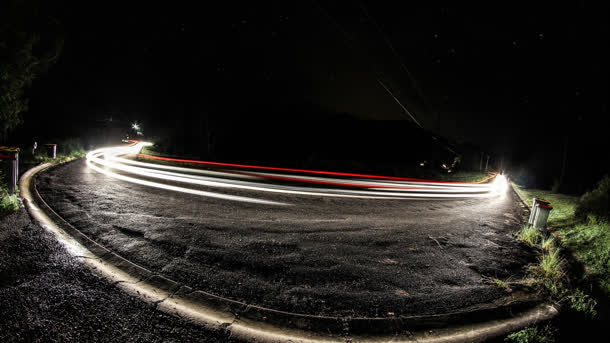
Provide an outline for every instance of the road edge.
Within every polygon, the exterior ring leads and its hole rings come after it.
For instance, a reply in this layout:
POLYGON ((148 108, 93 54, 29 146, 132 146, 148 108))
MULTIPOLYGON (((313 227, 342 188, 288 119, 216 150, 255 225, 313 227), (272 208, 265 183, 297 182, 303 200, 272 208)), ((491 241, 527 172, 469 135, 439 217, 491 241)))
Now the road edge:
POLYGON ((347 318, 312 316, 278 311, 245 304, 192 289, 135 264, 125 259, 92 240, 68 223, 50 208, 38 194, 35 184, 36 176, 41 172, 56 165, 52 163, 44 163, 25 172, 19 182, 22 197, 30 216, 45 229, 54 233, 59 241, 86 266, 124 291, 156 306, 162 311, 192 320, 212 330, 228 330, 232 336, 246 341, 269 342, 376 342, 390 339, 395 342, 466 342, 481 341, 506 334, 520 328, 553 318, 558 312, 554 305, 538 302, 532 307, 531 301, 520 304, 516 301, 501 305, 493 310, 500 310, 507 318, 492 320, 483 320, 499 314, 485 309, 444 315, 429 316, 381 318, 347 318), (512 315, 519 308, 519 314, 512 315), (376 331, 380 334, 369 334, 376 331))

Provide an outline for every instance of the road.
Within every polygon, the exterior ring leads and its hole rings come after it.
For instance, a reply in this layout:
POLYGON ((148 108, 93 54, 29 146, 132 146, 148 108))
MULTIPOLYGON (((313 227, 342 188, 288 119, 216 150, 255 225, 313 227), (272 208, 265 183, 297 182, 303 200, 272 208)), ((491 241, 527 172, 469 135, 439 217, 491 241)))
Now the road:
POLYGON ((281 170, 261 170, 236 166, 205 166, 207 171, 183 173, 164 164, 153 170, 127 169, 120 166, 146 168, 106 152, 91 157, 90 161, 80 160, 51 169, 38 177, 37 186, 41 195, 62 217, 95 240, 132 261, 187 285, 232 299, 275 309, 308 314, 386 317, 396 315, 440 314, 474 307, 510 295, 489 281, 490 277, 515 282, 524 276, 525 266, 534 260, 533 255, 512 237, 523 221, 523 211, 514 195, 498 185, 454 185, 339 175, 311 174, 281 170))

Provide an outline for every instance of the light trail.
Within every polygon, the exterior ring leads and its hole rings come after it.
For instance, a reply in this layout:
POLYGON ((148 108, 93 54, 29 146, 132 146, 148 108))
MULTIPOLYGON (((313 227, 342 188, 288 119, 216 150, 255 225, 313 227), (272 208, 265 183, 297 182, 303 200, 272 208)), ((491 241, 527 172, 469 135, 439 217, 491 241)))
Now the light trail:
POLYGON ((137 184, 173 191, 220 199, 268 205, 289 205, 282 202, 214 192, 200 189, 201 187, 217 189, 314 196, 378 199, 438 199, 461 198, 481 198, 497 196, 506 192, 508 185, 504 176, 496 174, 494 182, 481 184, 475 183, 443 182, 439 181, 357 174, 256 166, 154 157, 157 159, 176 162, 184 162, 226 167, 240 168, 236 170, 215 171, 136 161, 122 156, 150 156, 139 154, 141 149, 151 143, 131 141, 131 145, 94 150, 87 154, 87 166, 110 177, 137 184), (267 170, 290 172, 306 173, 326 176, 306 176, 274 172, 244 171, 243 169, 267 170), (278 181, 289 183, 298 183, 298 186, 277 183, 278 181), (184 186, 177 186, 171 183, 178 183, 184 186))

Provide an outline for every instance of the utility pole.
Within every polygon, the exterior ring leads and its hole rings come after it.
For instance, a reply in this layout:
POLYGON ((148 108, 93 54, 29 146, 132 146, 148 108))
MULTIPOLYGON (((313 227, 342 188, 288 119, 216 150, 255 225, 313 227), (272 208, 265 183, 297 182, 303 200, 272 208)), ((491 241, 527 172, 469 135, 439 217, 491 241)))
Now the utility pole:
POLYGON ((482 172, 482 164, 483 156, 483 152, 481 152, 480 163, 479 171, 482 172))
POLYGON ((490 156, 488 154, 487 157, 485 169, 485 172, 489 171, 488 170, 488 164, 490 156))

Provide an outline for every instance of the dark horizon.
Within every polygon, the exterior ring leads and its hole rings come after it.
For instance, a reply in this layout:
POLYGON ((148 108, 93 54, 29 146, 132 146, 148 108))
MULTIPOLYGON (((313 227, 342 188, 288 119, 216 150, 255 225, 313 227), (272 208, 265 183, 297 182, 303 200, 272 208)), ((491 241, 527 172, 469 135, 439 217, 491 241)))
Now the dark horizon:
MULTIPOLYGON (((608 69, 607 24, 602 6, 586 2, 559 4, 512 5, 502 7, 456 6, 439 1, 422 5, 306 1, 295 4, 282 3, 196 6, 183 4, 171 8, 155 5, 99 3, 92 6, 65 1, 60 5, 45 5, 47 11, 63 25, 65 43, 58 63, 32 83, 30 109, 24 116, 24 123, 11 138, 26 143, 34 137, 44 137, 49 128, 70 135, 93 122, 109 120, 142 123, 146 134, 156 136, 155 128, 175 127, 172 135, 196 135, 189 123, 204 120, 212 132, 215 122, 230 122, 236 127, 247 128, 254 124, 279 131, 291 130, 301 122, 333 120, 418 121, 426 132, 447 138, 450 143, 477 146, 496 161, 512 161, 514 167, 538 164, 547 185, 563 162, 563 149, 567 139, 571 167, 586 164, 604 154, 606 146, 602 121, 607 114, 608 69)), ((608 161, 597 161, 586 176, 577 171, 573 178, 585 177, 588 185, 608 170, 608 161)), ((394 146, 387 149, 405 151, 405 147, 394 146)))

